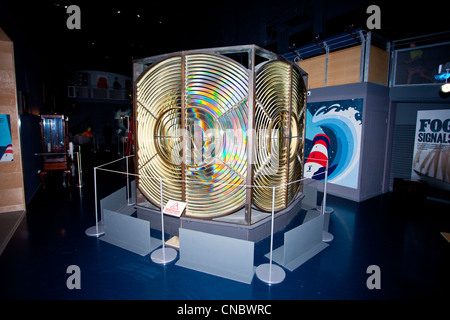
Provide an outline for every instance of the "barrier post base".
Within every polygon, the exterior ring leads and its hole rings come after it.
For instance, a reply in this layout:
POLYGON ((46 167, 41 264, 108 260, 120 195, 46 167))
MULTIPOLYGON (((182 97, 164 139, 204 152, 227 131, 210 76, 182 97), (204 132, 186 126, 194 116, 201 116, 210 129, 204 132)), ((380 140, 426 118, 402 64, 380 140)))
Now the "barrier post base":
POLYGON ((176 259, 177 255, 177 251, 175 249, 171 248, 161 248, 157 250, 156 250, 152 253, 150 257, 153 262, 160 264, 166 264, 176 259))
POLYGON ((322 241, 325 242, 331 242, 334 238, 334 236, 330 233, 326 231, 323 231, 322 237, 322 241))
POLYGON ((281 283, 285 278, 285 272, 280 266, 268 263, 264 263, 266 264, 262 264, 256 268, 256 274, 259 279, 264 282, 270 285, 275 284, 281 283))
POLYGON ((85 234, 88 236, 94 236, 98 237, 104 234, 105 233, 104 228, 104 226, 100 225, 98 227, 96 226, 89 227, 89 228, 85 230, 85 234))

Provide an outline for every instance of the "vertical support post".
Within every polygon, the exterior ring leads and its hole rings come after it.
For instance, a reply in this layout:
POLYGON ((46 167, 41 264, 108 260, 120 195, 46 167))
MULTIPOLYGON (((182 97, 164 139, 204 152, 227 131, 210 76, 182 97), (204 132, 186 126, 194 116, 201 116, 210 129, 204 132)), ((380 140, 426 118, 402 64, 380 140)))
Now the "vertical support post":
POLYGON ((322 205, 322 215, 324 215, 324 227, 322 233, 322 241, 327 242, 331 242, 334 238, 334 236, 330 233, 328 231, 328 227, 330 216, 330 215, 333 211, 332 209, 328 211, 327 210, 326 205, 327 191, 327 187, 328 167, 328 159, 326 162, 325 180, 324 183, 324 193, 322 205))
POLYGON ((97 190, 97 178, 96 180, 97 174, 97 167, 94 167, 94 188, 95 208, 95 226, 86 229, 85 234, 89 236, 95 236, 97 237, 104 234, 104 227, 98 225, 98 211, 97 190))
POLYGON ((274 211, 275 195, 276 189, 274 186, 272 189, 272 202, 271 221, 271 231, 270 250, 270 258, 269 279, 269 283, 271 283, 272 277, 272 260, 273 246, 273 242, 274 224, 274 211))
POLYGON ((81 146, 79 146, 79 154, 78 152, 79 158, 79 184, 81 188, 82 185, 82 161, 81 146))
POLYGON ((387 41, 389 42, 386 42, 386 51, 390 57, 388 63, 388 70, 386 78, 386 84, 387 82, 390 87, 389 82, 391 70, 391 42, 387 41))
MULTIPOLYGON (((131 134, 130 127, 130 116, 128 115, 126 116, 127 120, 127 145, 127 147, 129 143, 130 143, 128 139, 130 138, 130 132, 131 134)), ((126 150, 127 152, 128 154, 128 150, 126 150)), ((125 156, 126 156, 125 152, 124 155, 125 156)))
POLYGON ((327 76, 328 68, 329 52, 329 47, 325 41, 323 41, 323 46, 324 46, 326 51, 325 68, 324 86, 325 88, 327 85, 327 76))
POLYGON ((76 153, 77 166, 78 176, 78 183, 77 187, 81 188, 82 186, 82 173, 81 156, 81 146, 78 146, 78 151, 74 153, 76 153))
POLYGON ((253 169, 254 157, 253 153, 254 149, 254 127, 255 105, 255 48, 256 47, 252 46, 248 54, 248 67, 249 71, 248 92, 248 120, 247 124, 248 128, 247 145, 247 172, 246 183, 247 187, 246 192, 246 201, 245 220, 248 226, 251 224, 251 211, 253 188, 252 190, 253 180, 253 169))
POLYGON ((95 206, 95 213, 96 231, 98 235, 98 207, 97 190, 97 183, 96 179, 97 175, 97 169, 95 166, 94 171, 94 188, 95 206))
POLYGON ((277 265, 273 265, 272 261, 273 245, 274 223, 274 215, 276 186, 272 186, 272 201, 271 224, 271 231, 270 244, 269 263, 263 264, 256 268, 256 274, 259 279, 264 282, 270 285, 280 283, 284 280, 285 276, 285 271, 281 267, 277 265))
POLYGON ((327 190, 327 186, 328 168, 328 159, 326 162, 325 178, 324 183, 323 193, 324 192, 322 204, 322 213, 324 216, 326 209, 326 202, 327 190))
POLYGON ((129 169, 128 165, 129 159, 128 157, 124 157, 126 158, 126 185, 127 201, 127 205, 130 205, 130 198, 129 181, 129 169))
POLYGON ((371 36, 371 33, 370 30, 367 34, 365 45, 365 49, 364 68, 364 82, 368 82, 369 75, 370 57, 371 36))
POLYGON ((187 149, 186 122, 186 116, 185 112, 186 108, 186 100, 185 93, 186 89, 185 68, 186 59, 184 50, 181 55, 181 115, 181 141, 182 145, 181 152, 181 193, 182 201, 186 203, 186 163, 187 157, 186 153, 187 149))
POLYGON ((394 77, 395 79, 396 61, 396 52, 394 49, 394 43, 388 42, 389 54, 389 69, 387 77, 388 77, 388 86, 391 87, 395 84, 394 77))
POLYGON ((161 226, 162 240, 163 256, 164 261, 165 259, 165 245, 164 226, 164 218, 163 195, 163 181, 161 177, 160 179, 160 202, 161 220, 161 226))
POLYGON ((164 227, 164 222, 163 191, 163 179, 159 177, 160 185, 160 200, 161 222, 162 244, 162 248, 156 250, 152 253, 150 257, 153 262, 160 264, 166 264, 172 261, 177 257, 177 253, 175 249, 171 248, 166 248, 165 244, 164 227))
MULTIPOLYGON (((135 188, 134 188, 136 201, 138 195, 137 191, 139 184, 139 165, 138 167, 139 160, 138 162, 139 154, 138 150, 139 144, 139 138, 137 133, 140 132, 137 130, 139 124, 137 119, 137 110, 136 106, 137 102, 136 96, 137 98, 137 85, 134 77, 133 80, 133 102, 133 120, 134 136, 135 156, 133 159, 133 164, 135 169, 135 173, 137 173, 137 175, 135 175, 135 188)), ((134 64, 133 68, 134 68, 135 75, 133 76, 137 78, 136 72, 143 69, 143 66, 141 65, 134 64)))
POLYGON ((290 148, 292 140, 291 124, 292 110, 292 90, 293 66, 289 66, 289 87, 288 104, 288 108, 289 108, 287 117, 288 117, 286 126, 284 129, 283 140, 287 138, 287 148, 285 160, 286 162, 286 179, 285 184, 286 182, 285 199, 285 205, 287 206, 289 202, 289 189, 290 159, 290 148))
POLYGON ((364 71, 365 49, 366 48, 365 43, 365 38, 363 30, 360 30, 359 33, 360 38, 361 42, 360 64, 360 68, 359 81, 360 83, 364 81, 364 71))

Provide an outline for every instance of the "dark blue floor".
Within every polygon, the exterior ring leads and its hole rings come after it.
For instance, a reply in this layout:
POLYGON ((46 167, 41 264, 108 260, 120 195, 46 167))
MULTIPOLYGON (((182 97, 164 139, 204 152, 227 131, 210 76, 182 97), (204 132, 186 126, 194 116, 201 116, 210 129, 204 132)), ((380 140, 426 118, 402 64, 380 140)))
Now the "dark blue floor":
MULTIPOLYGON (((91 180, 87 171, 83 188, 63 189, 57 179, 44 190, 38 192, 29 206, 26 216, 0 257, 0 289, 1 299, 223 299, 423 299, 443 298, 443 276, 440 269, 441 231, 450 231, 450 212, 448 204, 428 201, 420 210, 416 207, 404 208, 394 206, 391 193, 358 203, 329 195, 327 204, 335 210, 331 217, 329 231, 335 236, 330 246, 293 272, 286 271, 286 278, 280 285, 268 286, 255 276, 251 285, 244 284, 179 267, 173 263, 163 266, 151 262, 148 255, 143 257, 85 235, 85 229, 94 224, 94 194, 91 180), (69 265, 79 265, 81 272, 81 289, 68 290, 66 283, 68 276, 66 270, 69 265), (369 290, 366 285, 369 265, 378 265, 381 272, 381 289, 369 290)), ((255 266, 268 261, 263 255, 269 250, 269 238, 255 245, 255 266)), ((303 218, 301 213, 286 229, 276 234, 274 248, 281 246, 283 233, 303 218)), ((113 191, 114 185, 101 178, 99 183, 107 184, 113 191)))

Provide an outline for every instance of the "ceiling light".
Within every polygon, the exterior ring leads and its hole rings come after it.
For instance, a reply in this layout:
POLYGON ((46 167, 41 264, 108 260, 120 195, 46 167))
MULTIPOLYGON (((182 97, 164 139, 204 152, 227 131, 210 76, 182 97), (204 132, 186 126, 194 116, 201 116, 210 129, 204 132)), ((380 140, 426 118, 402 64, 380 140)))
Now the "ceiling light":
POLYGON ((450 91, 450 83, 446 83, 441 86, 441 91, 444 93, 449 93, 450 91))

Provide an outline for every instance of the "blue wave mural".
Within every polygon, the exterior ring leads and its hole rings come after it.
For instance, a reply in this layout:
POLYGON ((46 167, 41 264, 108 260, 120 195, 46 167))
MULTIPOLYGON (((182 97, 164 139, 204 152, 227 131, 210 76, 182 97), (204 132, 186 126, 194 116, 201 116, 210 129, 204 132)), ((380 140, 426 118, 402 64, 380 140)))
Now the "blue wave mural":
POLYGON ((358 188, 359 166, 362 125, 362 117, 363 99, 349 99, 345 100, 308 103, 307 108, 306 126, 305 161, 304 177, 315 178, 313 179, 324 180, 325 164, 321 167, 312 165, 311 161, 313 157, 317 159, 318 155, 316 152, 320 151, 323 155, 318 156, 322 159, 326 156, 328 160, 328 182, 348 187, 354 188, 358 188), (329 144, 322 143, 322 148, 319 141, 324 141, 324 138, 318 139, 321 135, 325 135, 329 140, 329 144), (325 151, 323 146, 327 146, 325 151))

